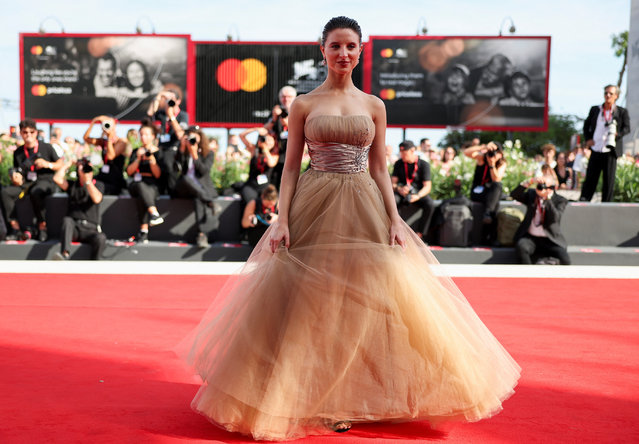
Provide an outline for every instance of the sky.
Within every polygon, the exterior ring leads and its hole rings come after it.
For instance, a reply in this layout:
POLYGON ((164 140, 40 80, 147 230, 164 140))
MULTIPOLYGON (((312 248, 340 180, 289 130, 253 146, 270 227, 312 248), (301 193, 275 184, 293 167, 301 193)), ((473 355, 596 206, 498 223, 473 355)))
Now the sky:
MULTIPOLYGON (((134 33, 138 24, 144 33, 173 34, 190 34, 194 41, 222 41, 230 34, 242 41, 318 41, 324 24, 333 16, 344 15, 357 19, 362 29, 365 43, 370 35, 397 36, 414 35, 424 22, 430 36, 496 36, 502 26, 503 35, 509 35, 510 17, 516 28, 515 36, 551 36, 551 51, 549 101, 551 113, 572 115, 585 118, 590 106, 602 102, 603 86, 617 81, 622 61, 614 55, 611 45, 611 36, 629 28, 630 0, 551 0, 521 1, 485 0, 481 1, 461 0, 436 1, 422 0, 341 0, 304 1, 299 0, 241 1, 204 1, 126 0, 94 1, 60 0, 52 1, 34 0, 3 8, 3 22, 0 28, 0 108, 0 132, 19 122, 19 32, 37 32, 41 24, 48 33, 59 33, 62 25, 66 33, 134 33)), ((423 129, 388 129, 386 141, 396 147, 404 136, 417 142, 421 137, 429 137, 435 144, 445 136, 445 130, 423 129)), ((60 125, 65 135, 81 138, 87 125, 60 125)), ((207 130, 210 134, 219 137, 224 147, 227 130, 207 130)), ((625 78, 619 103, 624 104, 625 78)), ((47 132, 48 125, 40 124, 47 132)))

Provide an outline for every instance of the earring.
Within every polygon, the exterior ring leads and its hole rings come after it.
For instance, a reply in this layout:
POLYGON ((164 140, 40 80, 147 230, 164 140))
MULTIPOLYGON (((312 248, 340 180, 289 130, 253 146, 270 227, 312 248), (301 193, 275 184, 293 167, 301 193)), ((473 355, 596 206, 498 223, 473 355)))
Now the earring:
POLYGON ((326 60, 325 58, 318 64, 321 66, 326 66, 326 60))

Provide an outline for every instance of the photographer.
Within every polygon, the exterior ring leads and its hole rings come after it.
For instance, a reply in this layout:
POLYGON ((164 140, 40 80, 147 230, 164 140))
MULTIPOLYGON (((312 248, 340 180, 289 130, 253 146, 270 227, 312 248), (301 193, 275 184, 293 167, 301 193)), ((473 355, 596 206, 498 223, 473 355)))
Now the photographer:
POLYGON ((93 178, 93 167, 87 158, 82 158, 77 163, 77 181, 68 181, 65 177, 66 167, 59 169, 54 176, 53 180, 60 188, 68 193, 68 206, 67 215, 63 218, 61 230, 62 239, 60 252, 55 254, 53 258, 57 260, 68 260, 70 256, 70 248, 72 240, 90 244, 92 249, 91 260, 100 260, 106 244, 106 235, 101 231, 100 222, 99 207, 103 197, 104 185, 93 178))
POLYGON ((272 183, 279 189, 283 167, 285 162, 288 138, 288 115, 291 106, 297 95, 296 89, 288 85, 281 88, 278 95, 279 103, 273 107, 271 117, 264 126, 270 134, 274 136, 276 144, 278 148, 279 157, 278 162, 275 166, 272 175, 272 183))
POLYGON ((602 202, 608 202, 613 201, 617 160, 623 153, 622 137, 630 132, 630 121, 628 111, 616 105, 620 92, 619 88, 614 85, 607 85, 604 89, 604 101, 602 105, 592 107, 587 118, 584 122, 583 130, 587 148, 591 149, 591 153, 579 201, 590 201, 595 193, 600 176, 603 175, 602 202))
POLYGON ((211 169, 215 160, 215 154, 210 148, 208 139, 198 125, 187 129, 181 142, 174 167, 178 172, 178 177, 173 197, 193 199, 198 234, 196 240, 196 245, 200 248, 205 248, 209 246, 208 237, 209 232, 218 228, 219 222, 215 213, 214 198, 218 196, 210 176, 211 169), (208 206, 214 213, 209 217, 206 210, 208 206))
POLYGON ((245 204, 257 198, 264 187, 271 182, 271 174, 274 168, 278 163, 279 155, 275 140, 264 127, 254 127, 246 130, 239 135, 247 150, 251 155, 248 180, 242 185, 240 193, 245 204), (257 144, 251 143, 246 136, 254 132, 258 132, 257 144))
POLYGON ((247 230, 249 245, 255 247, 270 225, 276 221, 278 217, 278 192, 274 185, 270 184, 262 190, 260 197, 247 203, 243 215, 241 223, 242 227, 247 230))
POLYGON ((400 158, 394 165, 391 180, 396 202, 398 207, 412 205, 422 208, 422 214, 417 226, 416 235, 423 239, 428 232, 435 206, 433 200, 429 195, 432 185, 431 181, 430 166, 426 161, 419 158, 416 152, 416 148, 413 142, 408 139, 399 144, 400 154, 400 158))
POLYGON ((104 184, 104 194, 111 195, 119 195, 122 190, 126 188, 126 182, 123 175, 125 160, 125 152, 127 148, 127 142, 116 135, 116 120, 105 115, 101 115, 93 118, 88 129, 86 131, 83 138, 86 143, 100 147, 103 157, 103 164, 96 179, 104 184), (90 136, 94 126, 97 122, 101 124, 102 136, 99 138, 94 138, 90 136))
POLYGON ((174 174, 173 166, 180 142, 184 135, 184 131, 188 128, 188 114, 180 108, 182 101, 182 93, 176 88, 165 88, 157 94, 155 98, 151 103, 147 111, 147 115, 153 120, 152 124, 157 129, 159 140, 158 147, 161 151, 157 158, 162 171, 162 175, 160 179, 159 186, 160 192, 164 194, 173 192, 177 179, 174 174))
POLYGON ((25 240, 31 238, 33 228, 25 227, 21 232, 15 209, 16 201, 28 195, 30 197, 34 213, 37 221, 38 239, 43 242, 47 240, 47 229, 45 217, 45 198, 56 191, 57 187, 53 181, 53 174, 63 166, 63 159, 59 158, 53 147, 49 144, 38 140, 38 132, 35 121, 26 119, 19 123, 20 131, 24 144, 15 150, 13 156, 13 168, 11 172, 11 185, 3 188, 1 192, 3 204, 9 224, 10 231, 9 236, 25 240))
POLYGON ((160 150, 155 144, 157 132, 154 126, 142 125, 139 131, 142 146, 135 150, 130 157, 126 172, 133 179, 129 186, 131 196, 137 198, 138 206, 138 215, 140 223, 140 231, 132 240, 141 243, 148 243, 148 227, 158 225, 164 222, 157 209, 156 201, 159 195, 158 185, 161 172, 156 156, 160 150))
POLYGON ((502 152, 501 145, 496 142, 492 141, 486 144, 476 144, 464 150, 464 155, 475 160, 476 164, 473 180, 471 187, 471 201, 482 203, 484 207, 482 221, 484 225, 483 236, 483 240, 486 244, 490 244, 495 238, 496 222, 496 217, 502 192, 502 180, 504 176, 507 164, 502 152))
POLYGON ((557 182, 550 166, 544 165, 542 176, 530 179, 523 182, 510 193, 513 198, 526 206, 526 214, 515 235, 516 250, 522 264, 532 264, 532 256, 557 258, 561 264, 568 266, 571 262, 567 250, 567 243, 560 229, 561 218, 568 201, 555 192, 557 182))

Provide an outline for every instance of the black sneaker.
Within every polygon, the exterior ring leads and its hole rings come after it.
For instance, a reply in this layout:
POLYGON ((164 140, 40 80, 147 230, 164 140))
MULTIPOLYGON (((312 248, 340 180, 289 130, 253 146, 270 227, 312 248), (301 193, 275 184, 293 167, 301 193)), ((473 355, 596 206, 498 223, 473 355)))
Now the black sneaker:
POLYGON ((164 219, 158 214, 151 214, 149 224, 151 226, 155 226, 163 223, 164 221, 164 219))
POLYGON ((21 233, 19 231, 12 228, 11 228, 7 235, 6 234, 5 240, 10 241, 14 241, 21 240, 20 237, 21 233))
POLYGON ((38 240, 41 242, 46 242, 48 238, 48 233, 46 229, 40 229, 38 232, 38 240))
POLYGON ((128 240, 131 242, 147 244, 148 242, 148 232, 144 232, 140 231, 137 235, 133 236, 128 240))
POLYGON ((31 231, 27 230, 20 232, 18 235, 19 240, 24 241, 30 240, 32 237, 31 231))

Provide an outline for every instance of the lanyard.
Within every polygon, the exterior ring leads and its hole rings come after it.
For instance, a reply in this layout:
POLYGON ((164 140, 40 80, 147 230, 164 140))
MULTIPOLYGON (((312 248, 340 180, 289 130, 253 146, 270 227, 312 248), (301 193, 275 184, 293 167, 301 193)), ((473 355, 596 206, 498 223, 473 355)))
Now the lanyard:
POLYGON ((487 178, 487 174, 489 170, 488 164, 486 162, 484 165, 484 169, 481 185, 483 185, 489 181, 487 178))
POLYGON ((263 174, 266 168, 267 164, 267 163, 264 156, 260 155, 259 154, 256 160, 256 167, 260 174, 263 174))
POLYGON ((418 162, 417 160, 414 164, 414 169, 412 175, 412 176, 409 180, 408 173, 408 163, 404 162, 405 176, 407 185, 411 186, 412 182, 415 180, 416 174, 418 170, 418 162))
MULTIPOLYGON (((36 139, 35 145, 33 148, 33 153, 36 154, 38 153, 39 143, 36 139)), ((28 150, 26 146, 23 146, 24 152, 27 159, 31 158, 30 157, 28 150)), ((32 164, 30 168, 32 172, 33 170, 34 172, 34 165, 32 164)))
POLYGON ((541 205, 541 200, 538 196, 536 199, 536 215, 539 214, 539 223, 535 222, 535 226, 539 226, 543 225, 545 217, 545 208, 541 205))

